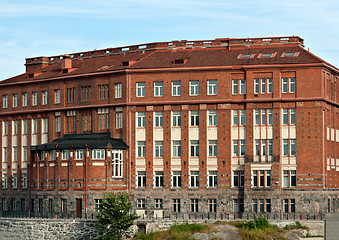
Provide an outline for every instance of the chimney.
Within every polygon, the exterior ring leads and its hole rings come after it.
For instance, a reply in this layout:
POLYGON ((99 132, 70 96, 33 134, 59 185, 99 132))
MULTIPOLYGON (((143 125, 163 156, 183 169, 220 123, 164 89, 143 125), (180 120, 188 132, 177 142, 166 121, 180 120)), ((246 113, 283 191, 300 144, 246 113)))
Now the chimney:
POLYGON ((67 54, 65 55, 64 55, 62 60, 61 61, 61 68, 62 70, 71 69, 72 67, 72 63, 71 56, 67 54))
POLYGON ((26 58, 26 64, 25 62, 26 69, 26 73, 28 72, 32 72, 49 64, 49 58, 47 57, 37 57, 35 58, 26 58))

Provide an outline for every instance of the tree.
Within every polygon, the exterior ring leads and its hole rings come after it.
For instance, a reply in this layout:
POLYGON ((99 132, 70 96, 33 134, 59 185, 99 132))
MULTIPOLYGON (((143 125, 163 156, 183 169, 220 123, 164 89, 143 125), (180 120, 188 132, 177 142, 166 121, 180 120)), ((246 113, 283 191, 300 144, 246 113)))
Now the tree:
POLYGON ((99 231, 102 235, 99 239, 105 239, 119 240, 124 236, 128 237, 130 232, 129 229, 133 224, 134 220, 140 217, 130 213, 131 207, 132 209, 132 204, 128 197, 127 193, 106 193, 104 199, 99 205, 99 213, 97 217, 96 216, 97 222, 95 226, 99 231))

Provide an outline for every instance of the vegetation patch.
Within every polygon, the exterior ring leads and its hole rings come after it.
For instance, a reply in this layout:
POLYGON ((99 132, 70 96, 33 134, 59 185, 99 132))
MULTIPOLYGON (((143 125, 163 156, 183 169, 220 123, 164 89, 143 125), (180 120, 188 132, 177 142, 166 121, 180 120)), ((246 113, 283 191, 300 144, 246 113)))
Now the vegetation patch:
POLYGON ((218 230, 215 229, 211 226, 199 224, 194 224, 184 223, 186 224, 174 225, 168 230, 159 232, 155 232, 147 234, 137 234, 134 239, 147 240, 159 240, 163 239, 176 240, 187 240, 192 239, 191 235, 197 232, 204 233, 214 232, 218 230))
POLYGON ((284 228, 286 230, 292 230, 299 229, 303 229, 308 231, 309 229, 308 227, 303 225, 298 221, 297 220, 295 224, 286 225, 284 228))

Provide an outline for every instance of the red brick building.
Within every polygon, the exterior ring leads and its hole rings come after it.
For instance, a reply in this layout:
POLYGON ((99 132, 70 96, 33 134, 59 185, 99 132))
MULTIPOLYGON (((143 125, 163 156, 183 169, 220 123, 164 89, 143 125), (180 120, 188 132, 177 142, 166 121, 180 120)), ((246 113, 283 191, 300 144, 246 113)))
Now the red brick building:
POLYGON ((122 190, 131 194, 137 214, 160 217, 193 214, 252 213, 281 213, 285 212, 306 213, 324 213, 338 208, 339 160, 338 144, 339 140, 337 85, 339 70, 333 66, 304 49, 303 38, 287 37, 240 39, 227 38, 204 41, 184 41, 160 42, 57 56, 26 59, 26 73, 0 82, 1 104, 0 120, 1 184, 0 214, 4 215, 8 212, 29 212, 44 215, 56 215, 64 212, 77 215, 95 212, 95 206, 107 191, 122 190))

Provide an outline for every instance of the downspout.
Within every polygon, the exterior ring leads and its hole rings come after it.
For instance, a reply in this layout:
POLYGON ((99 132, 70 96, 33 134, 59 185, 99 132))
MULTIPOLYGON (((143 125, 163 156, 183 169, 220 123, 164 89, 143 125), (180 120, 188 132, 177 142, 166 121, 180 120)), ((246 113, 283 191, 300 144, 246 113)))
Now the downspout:
POLYGON ((88 194, 87 189, 88 191, 88 187, 87 182, 88 184, 87 177, 88 179, 87 175, 87 171, 88 155, 88 148, 86 148, 85 155, 85 170, 84 168, 85 172, 85 212, 87 216, 88 210, 88 194))
MULTIPOLYGON (((131 169, 131 150, 130 148, 126 151, 128 151, 128 188, 128 194, 130 200, 131 198, 131 169)), ((128 130, 127 128, 128 134, 128 138, 127 142, 130 147, 131 143, 131 113, 130 108, 131 107, 127 106, 128 116, 128 120, 127 118, 128 124, 128 130)), ((126 87, 128 90, 127 94, 128 94, 127 98, 129 104, 131 101, 130 96, 131 98, 130 91, 130 87, 128 87, 130 82, 130 76, 128 71, 126 71, 126 87)))

